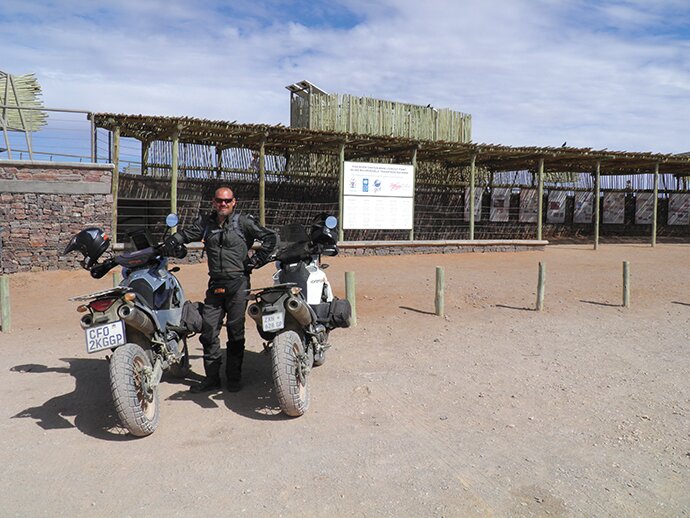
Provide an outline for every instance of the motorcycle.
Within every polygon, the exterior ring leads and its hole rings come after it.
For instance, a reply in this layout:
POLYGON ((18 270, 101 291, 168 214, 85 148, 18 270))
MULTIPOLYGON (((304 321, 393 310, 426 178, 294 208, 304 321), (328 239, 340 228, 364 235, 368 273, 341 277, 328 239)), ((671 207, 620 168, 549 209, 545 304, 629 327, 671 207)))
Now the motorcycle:
MULTIPOLYGON (((78 306, 77 311, 83 313, 80 323, 85 333, 86 351, 90 354, 108 350, 112 351, 109 361, 110 386, 116 410, 123 426, 134 436, 147 436, 154 432, 159 424, 160 412, 158 387, 165 370, 176 376, 184 376, 189 369, 189 354, 186 339, 200 330, 201 320, 197 305, 185 299, 184 292, 174 273, 180 270, 178 266, 168 270, 168 255, 183 258, 187 252, 184 245, 180 245, 166 256, 163 242, 154 245, 149 233, 144 229, 129 233, 136 250, 117 255, 99 263, 99 259, 111 244, 108 236, 99 228, 92 227, 83 230, 71 238, 63 255, 74 251, 81 252, 84 257, 79 263, 95 278, 101 278, 115 267, 122 266, 122 280, 118 287, 69 299, 85 303, 78 306)), ((166 219, 166 233, 178 223, 177 215, 171 213, 166 219)))
POLYGON ((267 342, 265 346, 271 353, 273 379, 281 410, 289 416, 302 416, 309 407, 310 397, 308 378, 311 369, 324 363, 330 333, 334 328, 350 326, 351 310, 349 301, 335 298, 324 271, 329 266, 321 263, 321 255, 334 256, 339 254, 334 231, 337 225, 337 218, 323 214, 317 217, 311 225, 306 227, 300 224, 285 225, 279 230, 280 244, 271 259, 276 260, 277 271, 273 276, 273 286, 248 290, 248 300, 253 301, 246 311, 255 322, 260 336, 267 342))

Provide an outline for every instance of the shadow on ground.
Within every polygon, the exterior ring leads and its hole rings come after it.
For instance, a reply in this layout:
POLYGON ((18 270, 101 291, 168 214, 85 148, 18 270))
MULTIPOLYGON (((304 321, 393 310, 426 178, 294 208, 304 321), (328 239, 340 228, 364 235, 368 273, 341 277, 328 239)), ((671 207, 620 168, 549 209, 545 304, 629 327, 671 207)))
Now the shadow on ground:
MULTIPOLYGON (((225 379, 222 372, 222 389, 205 393, 193 394, 186 388, 170 396, 170 400, 179 400, 192 401, 204 408, 216 408, 223 403, 228 409, 237 414, 251 419, 272 421, 292 419, 281 412, 274 390, 271 368, 271 358, 269 353, 251 351, 247 350, 244 357, 242 373, 242 388, 239 392, 231 393, 226 388, 225 379)), ((192 373, 186 379, 177 381, 191 386, 188 380, 200 380, 202 376, 192 373)))
POLYGON ((117 441, 134 439, 119 423, 112 401, 109 383, 108 361, 101 359, 62 358, 67 366, 49 366, 38 364, 27 364, 14 366, 9 370, 24 375, 39 375, 70 374, 75 380, 75 389, 71 392, 53 397, 41 405, 27 408, 12 417, 34 419, 37 425, 46 430, 55 430, 76 427, 80 432, 99 439, 117 441), (73 416, 73 424, 68 418, 73 416))

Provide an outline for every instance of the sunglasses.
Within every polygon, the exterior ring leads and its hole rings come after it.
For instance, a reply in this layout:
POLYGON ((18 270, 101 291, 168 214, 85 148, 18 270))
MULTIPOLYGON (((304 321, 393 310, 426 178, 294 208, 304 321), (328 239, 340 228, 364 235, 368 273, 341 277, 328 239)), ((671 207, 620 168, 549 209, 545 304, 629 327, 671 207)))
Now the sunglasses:
POLYGON ((217 198, 217 197, 213 200, 218 204, 224 204, 222 203, 228 204, 233 203, 231 202, 235 199, 233 197, 229 198, 217 198))

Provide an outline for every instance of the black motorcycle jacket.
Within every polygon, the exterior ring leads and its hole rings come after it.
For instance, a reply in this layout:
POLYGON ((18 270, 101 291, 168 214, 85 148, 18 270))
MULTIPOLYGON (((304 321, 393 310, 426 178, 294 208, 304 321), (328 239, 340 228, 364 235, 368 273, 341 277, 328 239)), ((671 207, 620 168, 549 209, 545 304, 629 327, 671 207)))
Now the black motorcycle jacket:
POLYGON ((229 280, 237 278, 245 274, 250 263, 253 269, 263 266, 274 249, 277 241, 276 234, 262 226, 251 216, 234 212, 220 226, 217 221, 217 213, 214 211, 207 215, 199 217, 190 225, 183 228, 169 238, 181 243, 187 243, 199 241, 203 242, 207 258, 210 280, 229 280), (256 241, 260 241, 261 247, 254 254, 249 264, 248 251, 256 241))

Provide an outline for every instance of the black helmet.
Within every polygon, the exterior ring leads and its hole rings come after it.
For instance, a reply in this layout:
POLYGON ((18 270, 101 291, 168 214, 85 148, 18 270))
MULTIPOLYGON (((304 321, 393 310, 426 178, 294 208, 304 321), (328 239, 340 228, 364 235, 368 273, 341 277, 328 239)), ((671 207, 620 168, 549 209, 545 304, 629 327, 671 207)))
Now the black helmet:
POLYGON ((72 237, 63 254, 65 255, 73 251, 80 251, 84 256, 83 267, 88 269, 93 265, 108 248, 110 244, 110 239, 100 228, 92 227, 83 230, 72 237))

